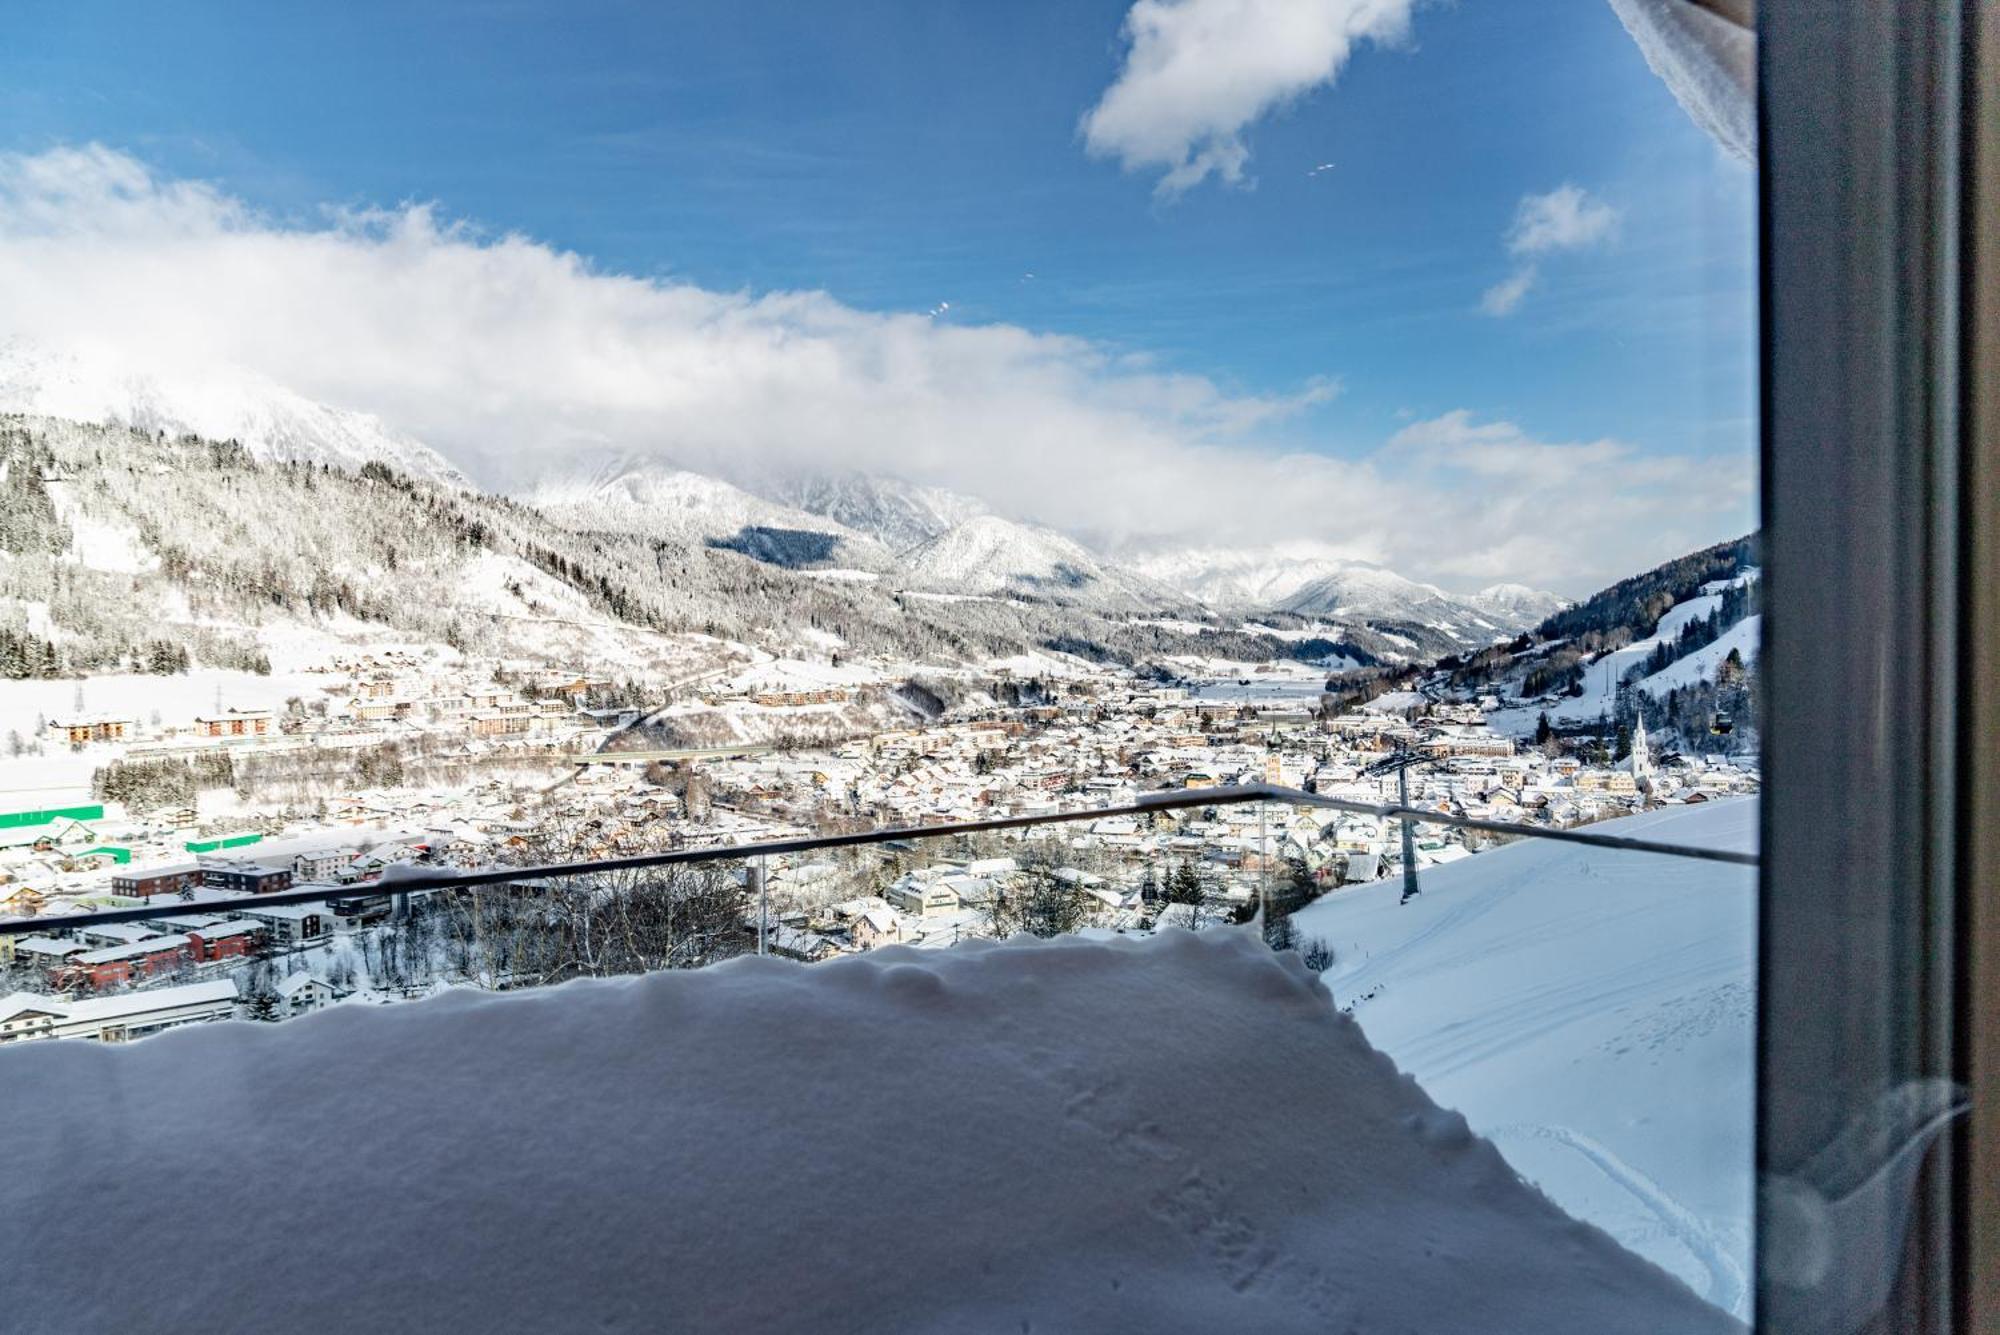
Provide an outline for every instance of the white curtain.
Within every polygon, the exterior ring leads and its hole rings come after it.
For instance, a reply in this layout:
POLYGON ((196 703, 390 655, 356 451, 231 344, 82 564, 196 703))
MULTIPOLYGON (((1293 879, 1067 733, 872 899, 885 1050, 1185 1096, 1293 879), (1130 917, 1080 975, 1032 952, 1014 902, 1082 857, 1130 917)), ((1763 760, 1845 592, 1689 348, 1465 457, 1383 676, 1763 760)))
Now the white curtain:
POLYGON ((1688 115, 1726 151, 1746 162, 1755 161, 1756 129, 1754 109, 1755 49, 1752 0, 1610 0, 1611 6, 1639 46, 1649 66, 1666 83, 1688 115))

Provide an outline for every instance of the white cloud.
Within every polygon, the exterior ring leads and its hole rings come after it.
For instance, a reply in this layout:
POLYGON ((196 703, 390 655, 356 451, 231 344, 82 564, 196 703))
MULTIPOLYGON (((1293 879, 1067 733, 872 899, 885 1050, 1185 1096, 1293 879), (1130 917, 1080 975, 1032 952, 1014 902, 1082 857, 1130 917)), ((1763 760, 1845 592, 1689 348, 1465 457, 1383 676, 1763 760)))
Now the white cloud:
POLYGON ((1125 552, 1308 540, 1424 578, 1513 579, 1577 592, 1665 557, 1724 534, 1747 512, 1743 488, 1621 446, 1539 445, 1517 428, 1457 414, 1410 426, 1374 455, 1343 459, 1279 446, 1288 420, 1339 393, 1337 381, 1317 378, 1287 395, 1243 395, 1083 340, 1022 329, 859 311, 819 292, 730 293, 603 272, 581 258, 516 235, 488 235, 423 207, 332 213, 309 223, 271 219, 204 184, 161 179, 125 155, 96 148, 0 158, 0 336, 88 354, 167 378, 233 367, 331 404, 369 412, 433 445, 485 484, 507 488, 616 456, 659 459, 742 479, 789 471, 860 469, 969 492, 1002 511, 1125 552), (1551 492, 1561 495, 1565 523, 1559 535, 1548 522, 1551 492))
POLYGON ((1402 428, 1375 459, 1408 486, 1434 497, 1439 509, 1456 516, 1451 549, 1439 552, 1431 571, 1441 580, 1522 582, 1567 593, 1582 593, 1750 526, 1755 496, 1755 471, 1749 459, 1721 460, 1643 453, 1631 444, 1610 438, 1573 442, 1540 441, 1509 421, 1480 422, 1463 408, 1402 428))
POLYGON ((1619 218, 1617 210, 1572 184, 1564 184, 1546 193, 1525 195, 1520 202, 1514 221, 1505 239, 1510 254, 1530 256, 1585 247, 1609 238, 1619 218))
POLYGON ((1481 308, 1488 314, 1496 316, 1512 314, 1538 278, 1538 268, 1531 264, 1522 267, 1507 278, 1490 288, 1482 295, 1481 308))
POLYGON ((1574 184, 1564 184, 1546 193, 1524 195, 1517 208, 1516 215, 1504 239, 1507 250, 1521 260, 1511 275, 1482 293, 1481 308, 1488 315, 1502 317, 1512 314, 1539 280, 1540 267, 1535 258, 1558 252, 1581 249, 1604 242, 1615 232, 1620 216, 1618 211, 1574 184))
POLYGON ((1249 153, 1241 133, 1262 115, 1336 79, 1359 41, 1395 42, 1407 36, 1413 0, 1136 0, 1126 17, 1123 32, 1129 45, 1120 74, 1080 123, 1087 149, 1094 155, 1117 158, 1127 170, 1162 170, 1159 193, 1178 194, 1213 175, 1227 182, 1240 182, 1249 153))

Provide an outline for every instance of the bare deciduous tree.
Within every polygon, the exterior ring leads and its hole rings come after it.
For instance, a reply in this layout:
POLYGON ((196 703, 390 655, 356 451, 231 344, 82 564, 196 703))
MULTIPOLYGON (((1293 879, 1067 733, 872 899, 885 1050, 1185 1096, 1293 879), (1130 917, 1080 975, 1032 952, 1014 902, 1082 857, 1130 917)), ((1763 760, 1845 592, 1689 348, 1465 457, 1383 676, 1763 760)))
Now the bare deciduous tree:
POLYGON ((1086 923, 1087 907, 1081 892, 1044 870, 1034 869, 1024 873, 1011 885, 996 889, 989 912, 993 934, 1002 938, 1021 933, 1047 938, 1075 931, 1086 923))

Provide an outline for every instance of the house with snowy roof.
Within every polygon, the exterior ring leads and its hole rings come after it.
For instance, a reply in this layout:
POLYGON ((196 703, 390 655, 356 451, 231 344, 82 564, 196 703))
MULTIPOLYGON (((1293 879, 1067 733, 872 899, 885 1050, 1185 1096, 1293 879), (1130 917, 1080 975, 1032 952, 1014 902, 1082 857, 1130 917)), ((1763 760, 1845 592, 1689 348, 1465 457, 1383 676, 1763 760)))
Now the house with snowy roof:
POLYGON ((143 1037, 176 1026, 231 1018, 236 1010, 237 992, 234 981, 223 979, 81 1000, 23 992, 0 997, 0 1043, 42 1038, 88 1038, 111 1042, 143 1037))
POLYGON ((868 950, 882 946, 901 943, 908 939, 910 934, 902 917, 889 907, 872 908, 855 917, 849 927, 850 937, 859 949, 868 950))
POLYGON ((960 899, 953 889, 936 878, 918 873, 911 873, 892 884, 884 892, 884 896, 892 907, 914 916, 921 917, 954 912, 960 907, 960 899))
POLYGON ((274 986, 280 1013, 288 1017, 305 1014, 334 1003, 340 996, 332 984, 310 971, 302 971, 283 977, 274 986))
POLYGON ((806 962, 816 962, 831 958, 841 953, 840 945, 827 935, 787 924, 779 923, 768 926, 768 946, 772 953, 806 962))

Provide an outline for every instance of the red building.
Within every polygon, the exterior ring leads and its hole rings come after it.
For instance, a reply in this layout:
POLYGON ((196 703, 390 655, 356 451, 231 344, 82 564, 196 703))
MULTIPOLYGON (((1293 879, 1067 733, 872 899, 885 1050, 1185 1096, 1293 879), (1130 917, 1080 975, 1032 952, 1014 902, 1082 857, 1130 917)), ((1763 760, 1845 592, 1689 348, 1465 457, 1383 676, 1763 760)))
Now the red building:
POLYGON ((248 956, 268 939, 269 932, 266 924, 247 920, 233 920, 188 933, 188 955, 194 962, 205 963, 248 956))
POLYGON ((191 962, 191 936, 173 935, 153 938, 138 942, 77 953, 67 958, 58 973, 58 984, 64 987, 87 987, 99 990, 118 987, 173 971, 191 962))

